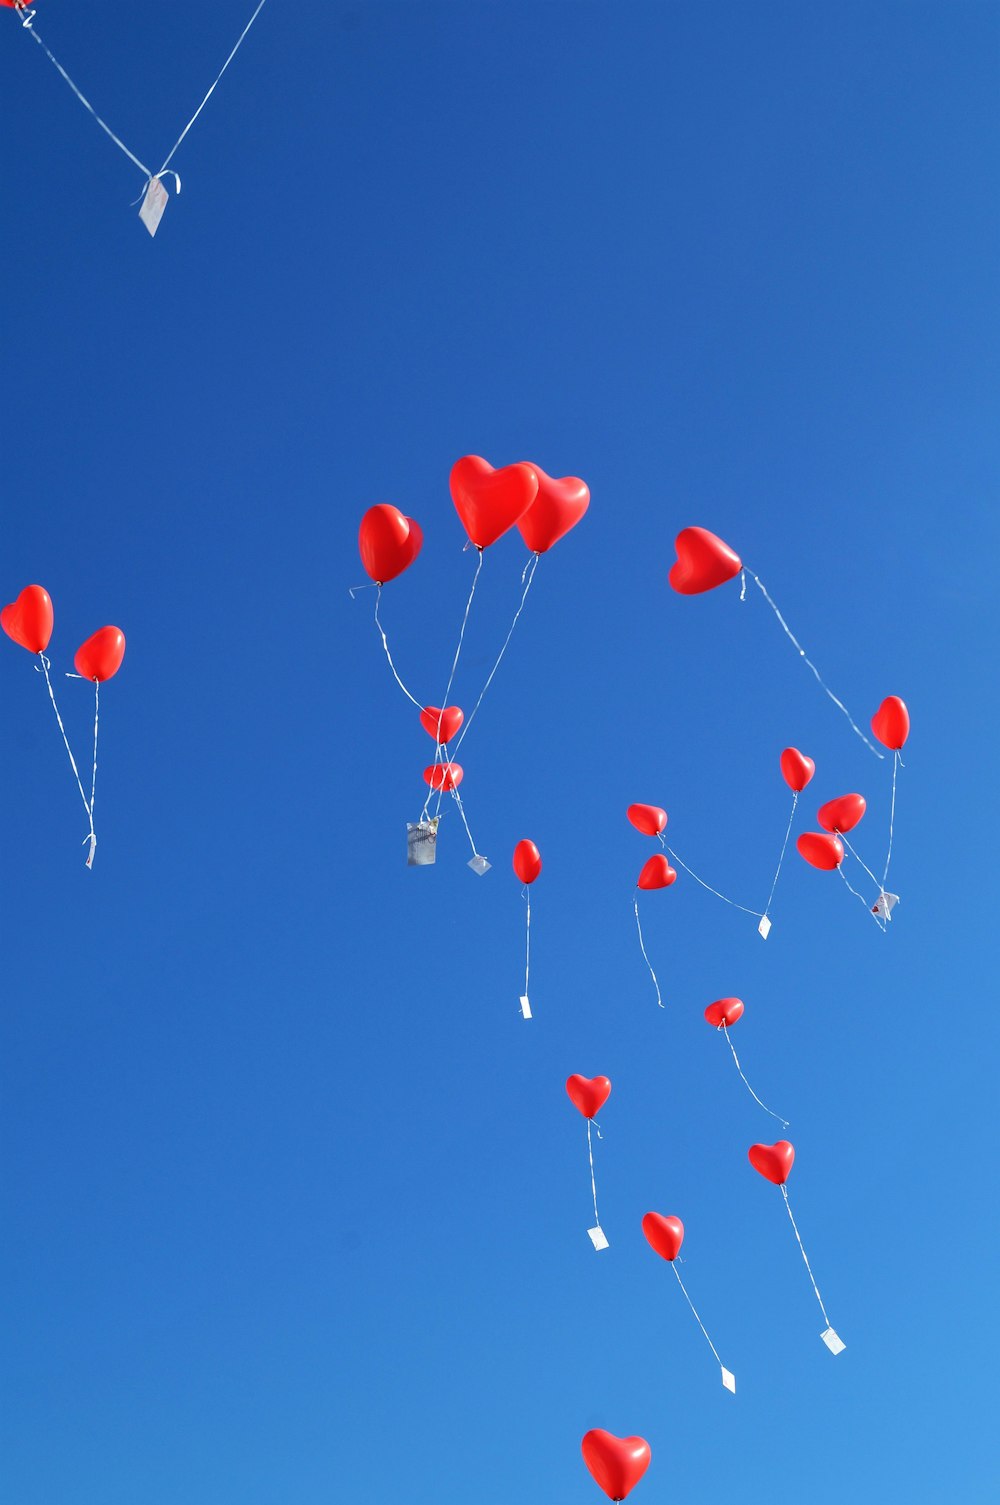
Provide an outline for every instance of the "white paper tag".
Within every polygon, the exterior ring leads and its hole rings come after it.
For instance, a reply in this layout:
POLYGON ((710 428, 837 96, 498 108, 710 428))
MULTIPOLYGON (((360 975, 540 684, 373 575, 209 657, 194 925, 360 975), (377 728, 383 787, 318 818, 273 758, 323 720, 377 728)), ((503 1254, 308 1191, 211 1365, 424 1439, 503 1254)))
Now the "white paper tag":
POLYGON ((491 865, 487 859, 480 854, 476 854, 467 864, 477 875, 483 875, 490 870, 491 865))
POLYGON ((771 929, 771 921, 766 915, 761 917, 758 927, 758 931, 763 939, 767 939, 771 929))
POLYGON ((523 994, 520 998, 520 1006, 523 1018, 526 1020, 533 1018, 528 996, 523 994))
POLYGON ((731 1393, 736 1394, 736 1382, 735 1375, 724 1366, 721 1366, 722 1383, 725 1389, 731 1393))
POLYGON ((832 1327, 829 1327, 820 1335, 822 1340, 832 1354, 836 1355, 844 1351, 846 1345, 839 1337, 832 1327))
POLYGON ((168 201, 168 194, 161 181, 154 177, 150 181, 142 204, 139 211, 140 219, 147 229, 151 237, 155 236, 168 201))
POLYGON ((593 1228, 587 1230, 595 1250, 599 1251, 609 1247, 609 1242, 600 1226, 599 1225, 593 1228))
POLYGON ((891 919, 892 911, 899 901, 899 896, 894 894, 883 891, 872 908, 873 913, 887 920, 891 919))

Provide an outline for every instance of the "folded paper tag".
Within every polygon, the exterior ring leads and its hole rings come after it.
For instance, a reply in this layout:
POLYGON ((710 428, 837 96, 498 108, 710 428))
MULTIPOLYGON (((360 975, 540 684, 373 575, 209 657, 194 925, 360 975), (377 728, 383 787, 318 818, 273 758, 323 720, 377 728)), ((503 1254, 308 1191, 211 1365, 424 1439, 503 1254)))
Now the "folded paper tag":
POLYGON ((599 1224, 593 1228, 587 1230, 595 1250, 599 1251, 609 1247, 609 1242, 600 1226, 599 1224))
POLYGON ((434 819, 415 823, 407 823, 407 865, 412 866, 430 865, 436 862, 436 841, 438 820, 434 819))
POLYGON ((828 1348, 832 1354, 836 1355, 842 1352, 846 1348, 846 1344, 842 1341, 832 1327, 829 1327, 820 1335, 822 1340, 828 1348))
POLYGON ((724 1366, 721 1366, 722 1382, 725 1389, 734 1394, 736 1393, 736 1382, 735 1375, 724 1366))
POLYGON ((480 854, 476 854, 469 861, 467 865, 478 875, 483 875, 490 870, 491 865, 487 859, 480 854))
POLYGON ((892 910, 899 901, 899 896, 894 894, 883 891, 876 902, 872 907, 872 912, 878 916, 887 920, 891 919, 892 910))
POLYGON ((153 176, 149 183, 139 213, 140 219, 147 229, 151 237, 155 235, 168 201, 168 193, 159 179, 153 176))
POLYGON ((520 1006, 523 1018, 526 1020, 533 1018, 528 996, 523 994, 520 998, 520 1006))
POLYGON ((763 939, 767 939, 771 929, 771 921, 766 915, 761 917, 758 927, 758 931, 763 939))

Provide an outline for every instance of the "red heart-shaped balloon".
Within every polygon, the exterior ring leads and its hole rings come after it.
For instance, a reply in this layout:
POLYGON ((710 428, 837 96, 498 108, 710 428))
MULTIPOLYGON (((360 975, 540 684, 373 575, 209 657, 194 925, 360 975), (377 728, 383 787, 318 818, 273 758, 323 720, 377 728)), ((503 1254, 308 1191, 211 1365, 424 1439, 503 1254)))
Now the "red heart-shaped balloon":
POLYGON ((539 487, 538 478, 531 465, 520 463, 495 469, 482 457, 470 455, 457 460, 450 473, 450 486, 453 502, 471 542, 481 549, 490 545, 518 522, 535 500, 539 487))
POLYGON ((585 1464, 598 1485, 612 1501, 623 1501, 645 1473, 651 1460, 651 1448, 645 1440, 636 1436, 620 1438, 602 1429, 592 1429, 582 1438, 582 1451, 585 1464))
POLYGON ((744 1004, 739 998, 730 997, 718 1000, 709 1005, 704 1012, 705 1019, 713 1026, 718 1028, 731 1026, 741 1018, 744 1012, 744 1004))
POLYGON ((542 860, 538 848, 534 842, 526 838, 517 843, 513 855, 513 867, 516 875, 522 883, 527 884, 533 883, 542 870, 542 860))
POLYGON ((399 509, 390 504, 377 504, 367 510, 362 519, 359 530, 359 549, 363 566, 370 578, 382 585, 401 574, 415 559, 419 553, 423 542, 422 530, 415 521, 403 515, 399 509))
POLYGON ((587 511, 590 499, 589 489, 583 481, 575 477, 551 478, 537 465, 530 463, 529 467, 538 478, 538 491, 535 499, 516 524, 528 548, 537 553, 546 552, 576 525, 587 511))
POLYGON ((833 870, 840 866, 844 855, 844 847, 835 835, 813 832, 805 832, 797 838, 797 851, 810 864, 820 870, 833 870))
POLYGON ((655 1212, 649 1212, 642 1218, 642 1230, 650 1246, 665 1260, 673 1261, 680 1251, 684 1236, 684 1226, 680 1218, 672 1215, 665 1216, 655 1212))
POLYGON ((445 762, 435 764, 425 768, 423 776, 425 782, 434 790, 453 791, 462 781, 464 772, 460 764, 452 762, 445 762))
POLYGON ((817 818, 824 829, 830 832, 846 833, 853 829, 860 821, 866 810, 866 800, 858 793, 849 793, 828 802, 818 809, 817 818))
POLYGON ((891 750, 898 751, 903 747, 909 735, 910 721, 908 710, 903 700, 895 695, 885 698, 871 720, 871 728, 876 738, 891 750))
POLYGON ((447 743, 458 731, 464 722, 464 714, 458 706, 442 708, 427 706, 420 712, 420 722, 426 732, 440 744, 447 743))
POLYGON ((782 775, 789 788, 795 792, 801 792, 813 778, 815 771, 815 762, 794 747, 788 747, 781 753, 780 766, 782 775))
POLYGON ((657 854, 648 859, 641 869, 636 885, 641 889, 648 890, 658 889, 670 886, 678 877, 665 855, 657 854))
POLYGON ((631 804, 627 810, 627 817, 631 824, 643 834, 654 836, 659 834, 665 829, 668 819, 667 812, 661 808, 647 804, 631 804))
POLYGON ((567 1079, 566 1090, 571 1100, 585 1118, 592 1119, 608 1099, 611 1089, 611 1082, 605 1075, 589 1079, 575 1073, 567 1079))
POLYGON ((740 557, 721 539, 706 529, 693 526, 683 529, 678 535, 675 542, 677 558, 669 573, 669 583, 677 593, 690 595, 707 591, 724 583, 740 572, 742 565, 740 557))
POLYGON ((115 626, 107 626, 98 630, 79 647, 74 658, 75 669, 85 679, 100 682, 108 680, 118 672, 123 661, 126 646, 124 633, 115 626))
POLYGON ((755 1144, 749 1148, 748 1154, 751 1165, 765 1178, 777 1185, 781 1185, 786 1182, 792 1168, 796 1152, 790 1142, 782 1140, 773 1145, 755 1144))
POLYGON ((15 602, 4 606, 0 614, 0 627, 16 643, 34 654, 44 652, 51 638, 54 616, 52 602, 46 590, 38 585, 29 585, 20 592, 15 602))

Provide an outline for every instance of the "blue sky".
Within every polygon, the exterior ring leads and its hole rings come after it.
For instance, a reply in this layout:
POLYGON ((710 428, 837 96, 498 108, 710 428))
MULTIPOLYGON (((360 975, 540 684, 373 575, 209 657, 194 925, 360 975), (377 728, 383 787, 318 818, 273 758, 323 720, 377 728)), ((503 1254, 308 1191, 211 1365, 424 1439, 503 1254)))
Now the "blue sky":
MULTIPOLYGON (((654 1456, 635 1501, 987 1501, 994 1390, 990 1227, 997 1033, 991 995, 996 511, 997 9, 990 4, 272 4, 176 158, 184 186, 151 242, 135 218, 140 176, 100 133, 11 15, 0 15, 0 76, 8 117, 2 600, 37 579, 55 600, 54 667, 106 621, 127 632, 126 665, 103 696, 97 866, 83 870, 83 816, 41 682, 25 653, 1 641, 5 878, 3 883, 4 1469, 11 1505, 316 1505, 329 1501, 596 1501, 578 1446, 590 1426, 646 1436, 654 1456), (492 872, 475 878, 455 815, 446 816, 434 870, 406 870, 403 828, 419 811, 430 744, 382 659, 355 545, 361 512, 389 500, 423 524, 423 555, 384 595, 384 618, 403 678, 431 704, 442 695, 474 564, 447 493, 449 466, 467 451, 585 477, 594 497, 585 522, 543 561, 509 653, 463 750, 465 809, 492 872), (864 724, 885 694, 903 694, 914 718, 898 799, 892 884, 902 901, 884 936, 836 879, 788 859, 768 939, 686 879, 643 900, 644 929, 668 1008, 657 1010, 633 931, 632 884, 651 847, 623 818, 630 801, 662 803, 680 856, 742 903, 762 908, 788 813, 777 755, 792 742, 817 760, 799 830, 822 800, 857 788, 870 802, 856 845, 873 867, 884 852, 890 778, 818 691, 757 593, 676 597, 665 585, 675 533, 690 522, 715 529, 758 571, 832 686, 864 724), (747 1003, 733 1038, 754 1088, 792 1122, 792 1204, 844 1354, 834 1360, 778 1194, 747 1166, 747 1145, 776 1137, 701 1011, 728 993, 747 1003), (685 1220, 684 1281, 740 1389, 730 1398, 674 1283, 639 1231, 650 1208, 685 1220), (608 1252, 592 1251, 585 1127, 563 1091, 571 1071, 613 1079, 595 1157, 608 1252), (528 835, 546 862, 533 893, 532 1020, 519 1019, 524 913, 509 854, 528 835)), ((140 159, 162 159, 246 20, 250 5, 89 7, 39 0, 39 32, 140 159)), ((488 551, 453 699, 474 701, 517 605, 525 551, 515 533, 488 551)), ((60 701, 75 743, 87 742, 89 692, 61 679, 60 701)))

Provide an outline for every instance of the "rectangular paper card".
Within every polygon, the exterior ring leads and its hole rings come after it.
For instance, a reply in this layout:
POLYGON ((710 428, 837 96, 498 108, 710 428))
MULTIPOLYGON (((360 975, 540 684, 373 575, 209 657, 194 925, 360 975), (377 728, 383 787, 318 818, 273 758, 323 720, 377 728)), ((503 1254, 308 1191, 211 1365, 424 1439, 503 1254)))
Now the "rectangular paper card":
POLYGON ((599 1225, 588 1230, 589 1236, 596 1251, 600 1251, 609 1247, 609 1242, 600 1226, 599 1225))
POLYGON ((407 823, 407 865, 412 866, 430 865, 436 862, 436 848, 437 822, 432 820, 415 823, 407 823))
POLYGON ((821 1338, 832 1354, 836 1355, 842 1352, 846 1348, 846 1344, 842 1341, 832 1327, 829 1327, 821 1334, 821 1338))
POLYGON ((721 1367, 722 1381, 724 1388, 731 1393, 736 1394, 736 1382, 735 1375, 724 1366, 721 1367))
POLYGON ((159 179, 154 177, 150 181, 139 214, 140 219, 147 229, 151 237, 155 235, 168 201, 168 193, 159 179))
POLYGON ((771 921, 766 915, 761 917, 758 927, 759 933, 763 939, 767 939, 771 929, 771 921))
POLYGON ((532 1014, 528 996, 523 994, 520 998, 520 1007, 524 1019, 528 1020, 532 1018, 532 1014))
POLYGON ((485 857, 477 853, 467 864, 477 875, 483 875, 490 870, 491 865, 485 857))
POLYGON ((888 920, 891 918, 892 911, 899 900, 897 895, 883 891, 872 908, 873 913, 888 920))

